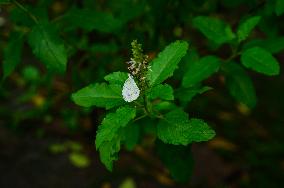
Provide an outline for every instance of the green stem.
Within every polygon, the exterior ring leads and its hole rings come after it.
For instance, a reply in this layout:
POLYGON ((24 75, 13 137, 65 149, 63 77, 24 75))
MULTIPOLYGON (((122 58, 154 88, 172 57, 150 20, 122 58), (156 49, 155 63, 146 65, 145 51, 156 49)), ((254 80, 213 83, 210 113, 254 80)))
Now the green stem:
POLYGON ((65 17, 65 13, 64 15, 59 15, 61 16, 56 17, 52 20, 50 21, 53 23, 59 22, 59 21, 65 17))
POLYGON ((225 63, 229 62, 239 56, 241 53, 239 50, 239 44, 237 44, 234 46, 231 45, 232 54, 229 58, 225 59, 224 60, 225 63))
POLYGON ((147 114, 150 116, 151 114, 148 108, 148 101, 145 94, 143 95, 144 105, 145 109, 147 114))
POLYGON ((143 109, 144 106, 138 102, 137 101, 133 101, 138 107, 142 107, 143 109))
POLYGON ((148 115, 145 114, 133 120, 133 122, 137 121, 141 119, 142 119, 148 115))
POLYGON ((37 24, 39 23, 38 19, 27 9, 21 4, 15 0, 12 1, 14 5, 15 5, 24 12, 37 24))
POLYGON ((234 59, 242 53, 238 52, 235 52, 237 53, 233 54, 228 58, 224 60, 224 62, 228 62, 234 59))

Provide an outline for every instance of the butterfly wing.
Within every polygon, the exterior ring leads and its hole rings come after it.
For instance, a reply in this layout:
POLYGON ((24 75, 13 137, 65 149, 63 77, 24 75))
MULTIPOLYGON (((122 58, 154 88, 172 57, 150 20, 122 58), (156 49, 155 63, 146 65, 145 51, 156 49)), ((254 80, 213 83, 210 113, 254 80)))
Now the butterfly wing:
POLYGON ((140 91, 132 76, 129 73, 128 77, 129 76, 127 80, 125 82, 123 86, 122 93, 123 99, 127 102, 131 102, 135 100, 139 97, 140 93, 140 91))

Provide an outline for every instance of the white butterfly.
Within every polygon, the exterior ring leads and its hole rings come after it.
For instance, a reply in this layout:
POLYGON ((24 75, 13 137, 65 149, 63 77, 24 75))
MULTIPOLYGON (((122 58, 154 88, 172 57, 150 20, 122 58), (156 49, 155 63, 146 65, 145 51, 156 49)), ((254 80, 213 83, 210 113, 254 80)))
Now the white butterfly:
POLYGON ((139 97, 140 91, 132 76, 133 75, 128 74, 128 78, 124 83, 123 87, 122 92, 123 99, 127 102, 131 102, 135 100, 139 97))

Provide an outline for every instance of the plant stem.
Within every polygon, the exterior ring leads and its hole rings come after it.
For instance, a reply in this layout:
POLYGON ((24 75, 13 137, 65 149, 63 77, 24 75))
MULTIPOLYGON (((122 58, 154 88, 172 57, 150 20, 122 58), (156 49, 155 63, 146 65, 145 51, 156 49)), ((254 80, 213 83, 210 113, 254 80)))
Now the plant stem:
POLYGON ((141 116, 136 118, 136 119, 133 120, 133 122, 137 121, 141 119, 142 119, 148 115, 145 114, 141 116))
POLYGON ((143 96, 145 111, 146 110, 147 115, 151 116, 151 114, 148 108, 148 101, 145 94, 143 96))
POLYGON ((37 24, 39 23, 38 19, 27 9, 21 4, 15 0, 12 1, 13 3, 14 4, 20 9, 24 12, 37 24))

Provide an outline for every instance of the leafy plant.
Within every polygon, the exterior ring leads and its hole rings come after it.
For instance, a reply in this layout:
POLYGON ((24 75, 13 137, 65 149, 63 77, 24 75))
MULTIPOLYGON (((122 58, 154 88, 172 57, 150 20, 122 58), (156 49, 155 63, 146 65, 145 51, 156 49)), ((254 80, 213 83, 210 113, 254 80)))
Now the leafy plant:
POLYGON ((171 101, 174 99, 173 88, 167 84, 160 84, 172 75, 182 57, 187 53, 188 47, 188 43, 184 41, 177 41, 170 44, 154 59, 149 64, 147 56, 142 53, 141 45, 133 40, 132 45, 133 58, 132 56, 129 67, 130 72, 129 77, 134 81, 132 85, 126 86, 127 82, 127 73, 117 72, 109 74, 104 79, 110 83, 92 84, 72 94, 72 98, 75 103, 81 106, 90 106, 94 105, 100 107, 104 107, 107 109, 116 108, 105 117, 98 129, 96 139, 96 147, 100 154, 101 160, 109 170, 112 170, 112 162, 117 159, 117 155, 121 147, 121 143, 128 143, 128 135, 140 135, 135 133, 136 129, 132 129, 143 118, 149 118, 153 121, 158 120, 157 129, 157 138, 167 144, 180 145, 186 146, 193 142, 206 141, 214 137, 215 133, 203 120, 194 118, 189 118, 186 113, 172 102, 170 102, 171 106, 163 109, 163 112, 157 107, 165 101, 171 101), (132 95, 133 90, 129 89, 126 94, 123 93, 123 88, 128 87, 134 87, 137 83, 140 95, 137 99, 131 100, 123 99, 123 95, 132 95))
POLYGON ((200 16, 193 19, 194 26, 199 30, 210 40, 211 40, 219 46, 224 43, 228 43, 232 49, 232 53, 230 57, 224 60, 212 57, 211 56, 200 59, 199 62, 193 62, 190 64, 194 67, 189 67, 188 71, 183 78, 183 86, 188 87, 197 83, 208 77, 220 68, 220 73, 224 75, 226 84, 232 96, 241 103, 243 103, 252 108, 256 105, 256 97, 253 84, 249 77, 241 66, 237 65, 238 57, 241 56, 241 62, 245 67, 269 76, 278 75, 280 70, 278 61, 273 56, 271 52, 264 48, 259 46, 259 44, 252 45, 248 48, 244 43, 248 38, 250 34, 260 21, 262 17, 258 16, 254 16, 247 18, 240 23, 235 34, 232 31, 231 27, 220 19, 200 16))
MULTIPOLYGON (((72 99, 76 104, 89 107, 93 105, 107 109, 118 108, 107 115, 98 129, 96 139, 96 147, 100 154, 101 160, 109 170, 112 170, 112 162, 118 159, 117 155, 123 143, 127 143, 127 136, 125 136, 125 130, 139 123, 142 118, 149 118, 153 121, 158 121, 156 128, 156 137, 165 144, 181 146, 187 146, 193 142, 207 141, 211 139, 215 136, 215 132, 207 124, 203 119, 189 118, 187 113, 185 112, 173 102, 175 93, 179 100, 189 102, 194 95, 207 91, 208 87, 200 88, 197 87, 201 82, 217 72, 221 74, 225 77, 225 81, 231 95, 237 100, 251 108, 256 105, 256 96, 253 84, 243 67, 236 63, 238 57, 241 56, 241 62, 245 67, 267 75, 275 75, 279 74, 279 65, 277 61, 269 51, 257 46, 242 49, 243 43, 261 19, 260 15, 248 18, 239 24, 236 34, 232 31, 230 26, 221 20, 214 18, 200 16, 193 19, 193 25, 199 30, 211 41, 219 46, 227 42, 232 47, 232 53, 230 57, 226 59, 222 59, 215 56, 206 56, 201 58, 196 61, 189 62, 187 69, 182 79, 182 87, 174 89, 169 85, 162 83, 167 79, 172 76, 180 61, 188 52, 188 43, 184 41, 177 41, 170 44, 148 64, 148 57, 142 53, 141 45, 134 41, 132 43, 132 48, 133 56, 128 63, 130 72, 127 79, 127 73, 117 72, 105 76, 105 80, 110 83, 92 84, 78 91, 72 95, 72 99)), ((178 177, 176 169, 170 167, 172 175, 178 180, 186 180, 185 177, 178 177)), ((165 161, 167 165, 170 162, 165 161)))

